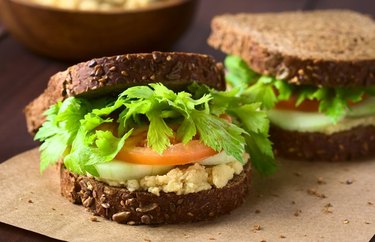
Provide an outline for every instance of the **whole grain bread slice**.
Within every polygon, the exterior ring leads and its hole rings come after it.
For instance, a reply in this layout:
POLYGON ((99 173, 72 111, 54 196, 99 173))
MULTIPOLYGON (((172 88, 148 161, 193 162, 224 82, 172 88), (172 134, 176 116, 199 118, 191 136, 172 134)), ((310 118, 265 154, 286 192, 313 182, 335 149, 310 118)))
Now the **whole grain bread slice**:
POLYGON ((307 132, 287 131, 273 125, 271 125, 270 132, 270 138, 274 145, 274 149, 277 156, 284 158, 301 160, 318 161, 345 161, 361 159, 375 156, 375 126, 361 126, 329 135, 323 133, 313 132, 307 132))
POLYGON ((210 45, 229 54, 241 56, 254 71, 267 75, 271 75, 295 84, 307 84, 331 87, 349 87, 375 85, 375 22, 368 16, 348 10, 321 10, 317 11, 250 14, 239 14, 233 15, 227 14, 215 17, 211 22, 212 32, 208 40, 210 45))
POLYGON ((81 204, 96 215, 121 223, 132 225, 145 224, 162 224, 183 223, 200 221, 212 219, 220 215, 228 213, 241 205, 244 201, 249 188, 251 171, 250 165, 246 165, 241 173, 232 178, 224 188, 214 188, 200 192, 181 195, 174 193, 160 193, 160 197, 154 194, 146 191, 130 191, 122 187, 113 187, 89 177, 76 175, 70 172, 62 166, 60 171, 61 191, 62 195, 74 204, 81 204))
POLYGON ((182 89, 195 81, 220 90, 225 89, 225 83, 222 63, 218 63, 211 57, 206 55, 191 53, 165 52, 153 52, 151 53, 131 54, 121 55, 110 57, 98 58, 69 67, 67 70, 58 73, 51 77, 45 90, 39 97, 26 106, 25 113, 28 131, 33 134, 35 133, 45 120, 43 112, 58 101, 62 100, 70 96, 98 97, 105 95, 115 95, 128 87, 138 85, 143 85, 155 82, 160 82, 169 87, 176 90, 182 89))

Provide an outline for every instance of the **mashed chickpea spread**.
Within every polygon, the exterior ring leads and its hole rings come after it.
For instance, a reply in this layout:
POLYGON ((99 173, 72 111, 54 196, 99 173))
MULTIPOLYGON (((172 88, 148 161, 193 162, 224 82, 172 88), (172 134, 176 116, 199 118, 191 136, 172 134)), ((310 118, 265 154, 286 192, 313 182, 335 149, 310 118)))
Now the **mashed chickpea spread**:
POLYGON ((38 4, 48 6, 66 9, 79 10, 87 10, 91 11, 96 10, 102 11, 111 10, 118 9, 116 10, 123 9, 135 9, 145 7, 156 2, 168 1, 166 0, 29 0, 38 4))
POLYGON ((147 176, 139 180, 129 180, 125 182, 105 181, 107 183, 112 186, 125 186, 131 191, 140 190, 144 190, 152 193, 158 195, 162 192, 172 192, 178 195, 192 193, 210 189, 214 186, 218 188, 222 188, 236 175, 240 174, 243 170, 243 165, 237 161, 233 161, 228 163, 211 166, 204 166, 196 163, 187 167, 178 167, 171 170, 166 175, 147 176))

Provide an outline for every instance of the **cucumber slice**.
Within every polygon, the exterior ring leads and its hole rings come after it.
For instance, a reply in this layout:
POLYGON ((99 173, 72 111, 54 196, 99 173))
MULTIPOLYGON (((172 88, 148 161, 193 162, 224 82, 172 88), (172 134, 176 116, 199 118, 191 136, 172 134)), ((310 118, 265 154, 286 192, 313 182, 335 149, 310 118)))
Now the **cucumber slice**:
POLYGON ((284 110, 278 110, 274 109, 268 111, 268 115, 271 122, 277 126, 283 129, 292 131, 311 132, 316 132, 321 130, 328 126, 335 124, 335 123, 332 119, 321 113, 309 112, 304 112, 284 110))
POLYGON ((135 179, 140 179, 146 176, 162 175, 174 168, 174 166, 164 165, 147 165, 135 164, 117 160, 113 160, 113 161, 101 164, 94 165, 98 173, 100 178, 113 181, 125 181, 135 179))
POLYGON ((370 97, 363 101, 359 104, 352 107, 351 110, 347 113, 347 117, 351 118, 355 118, 367 116, 375 114, 375 97, 370 97))
MULTIPOLYGON (((101 179, 111 181, 120 182, 124 182, 128 180, 136 179, 140 179, 146 176, 162 175, 167 173, 176 166, 162 165, 147 165, 135 164, 127 162, 117 160, 113 160, 113 161, 105 163, 94 165, 101 179)), ((200 161, 195 162, 204 165, 216 165, 223 164, 235 161, 237 160, 233 157, 227 155, 224 151, 200 161)), ((248 156, 245 156, 245 159, 248 159, 248 156)))
POLYGON ((237 160, 233 157, 228 155, 224 152, 223 151, 215 155, 209 157, 203 160, 196 162, 202 165, 215 165, 224 164, 235 161, 237 160))

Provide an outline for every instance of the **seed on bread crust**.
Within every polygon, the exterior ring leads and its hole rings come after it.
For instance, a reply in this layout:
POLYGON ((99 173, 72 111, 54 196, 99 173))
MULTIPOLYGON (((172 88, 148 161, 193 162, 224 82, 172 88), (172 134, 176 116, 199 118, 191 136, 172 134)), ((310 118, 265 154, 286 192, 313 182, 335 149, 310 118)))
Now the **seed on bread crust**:
POLYGON ((95 214, 117 222, 131 225, 144 224, 159 224, 182 223, 208 220, 227 213, 238 207, 243 203, 249 187, 250 179, 250 166, 246 165, 242 173, 233 177, 224 188, 214 188, 196 193, 192 193, 183 195, 178 195, 174 193, 161 193, 160 196, 144 191, 135 191, 131 192, 125 188, 121 187, 113 187, 88 177, 75 175, 71 173, 62 166, 60 170, 61 192, 63 196, 73 203, 79 204, 83 203, 81 197, 85 194, 81 192, 85 187, 88 182, 92 185, 92 195, 95 192, 97 198, 91 196, 85 200, 92 199, 88 209, 95 214), (104 195, 104 191, 112 190, 110 194, 104 195), (104 202, 101 198, 105 198, 104 202))

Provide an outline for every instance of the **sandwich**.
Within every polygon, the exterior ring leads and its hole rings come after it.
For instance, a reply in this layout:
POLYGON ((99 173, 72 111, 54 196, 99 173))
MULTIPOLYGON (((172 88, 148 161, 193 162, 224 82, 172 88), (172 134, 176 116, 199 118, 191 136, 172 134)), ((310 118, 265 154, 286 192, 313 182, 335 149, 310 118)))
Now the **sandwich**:
POLYGON ((212 21, 212 31, 208 41, 211 46, 228 54, 225 63, 227 70, 226 78, 230 86, 242 89, 242 93, 251 100, 262 103, 262 108, 267 111, 271 123, 270 138, 274 144, 275 154, 280 157, 292 159, 334 161, 361 159, 375 155, 375 22, 369 17, 352 11, 342 10, 320 10, 318 11, 223 15, 215 17, 212 21))
POLYGON ((228 213, 243 203, 250 183, 250 175, 253 168, 266 175, 275 169, 271 144, 268 138, 269 121, 265 112, 260 110, 260 104, 242 98, 238 91, 224 92, 225 86, 223 66, 210 56, 198 54, 153 52, 141 54, 129 54, 95 59, 69 67, 66 71, 60 72, 51 77, 45 91, 25 108, 28 131, 40 142, 40 168, 42 173, 48 166, 57 165, 60 169, 61 194, 73 203, 82 205, 95 214, 111 220, 129 225, 179 223, 207 220, 228 213))

